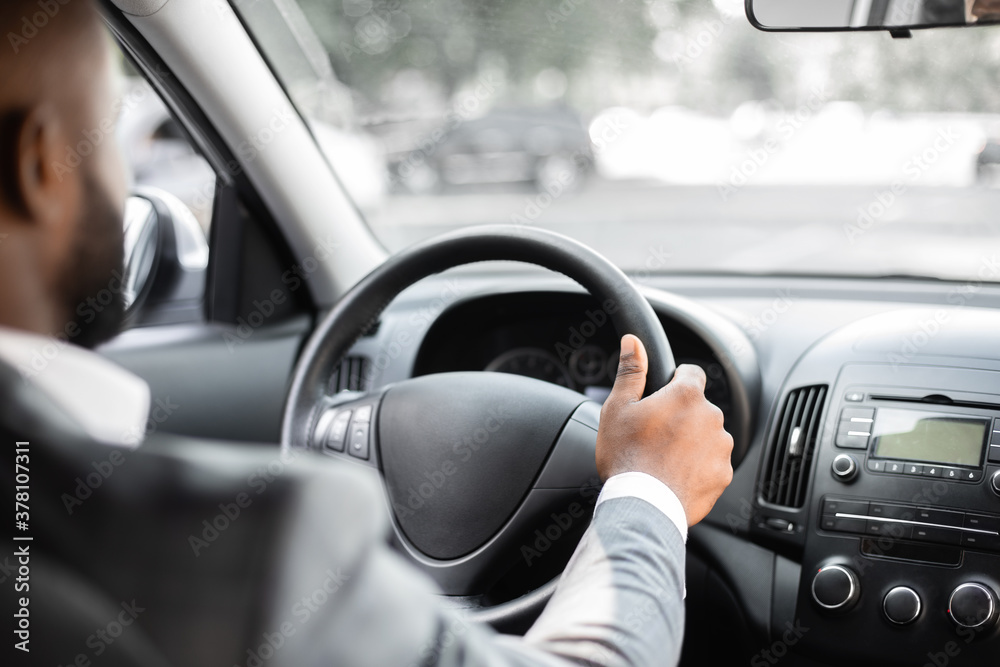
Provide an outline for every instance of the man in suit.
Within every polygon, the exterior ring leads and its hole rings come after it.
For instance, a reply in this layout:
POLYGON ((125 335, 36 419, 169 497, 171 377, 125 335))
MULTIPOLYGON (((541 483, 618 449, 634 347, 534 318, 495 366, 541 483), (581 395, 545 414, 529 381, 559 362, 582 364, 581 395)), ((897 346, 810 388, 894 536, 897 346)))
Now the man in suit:
POLYGON ((16 664, 133 665, 329 665, 338 667, 498 665, 665 665, 677 663, 683 634, 684 546, 688 527, 702 520, 731 479, 731 437, 724 431, 722 413, 704 398, 705 375, 696 367, 680 366, 671 384, 643 400, 647 355, 635 336, 624 336, 615 386, 603 409, 597 445, 597 466, 604 484, 592 521, 543 615, 523 638, 500 636, 442 608, 430 583, 385 546, 387 524, 378 483, 345 466, 302 456, 282 463, 283 472, 218 542, 191 555, 189 529, 238 498, 248 474, 275 460, 275 451, 188 441, 161 435, 134 451, 130 436, 146 425, 150 394, 144 382, 85 349, 114 336, 121 324, 121 303, 96 301, 122 263, 122 212, 127 180, 108 128, 116 108, 109 41, 91 0, 6 0, 0 9, 0 27, 8 43, 0 52, 0 445, 0 488, 14 501, 14 443, 24 441, 31 467, 31 516, 36 542, 16 542, 15 560, 30 562, 30 582, 4 578, 5 642, 16 664), (84 159, 67 165, 67 148, 89 141, 84 159), (28 34, 21 28, 41 11, 45 25, 28 34))

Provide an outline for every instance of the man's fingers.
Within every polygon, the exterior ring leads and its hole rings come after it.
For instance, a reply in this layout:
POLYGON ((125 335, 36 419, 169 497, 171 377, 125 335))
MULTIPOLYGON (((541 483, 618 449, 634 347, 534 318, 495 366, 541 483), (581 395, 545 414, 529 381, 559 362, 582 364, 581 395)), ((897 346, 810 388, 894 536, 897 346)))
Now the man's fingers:
POLYGON ((707 383, 707 377, 704 371, 700 366, 693 364, 682 364, 677 367, 673 378, 667 387, 675 386, 703 394, 707 383))
POLYGON ((608 400, 617 403, 632 402, 641 400, 646 382, 646 376, 648 365, 648 359, 642 342, 635 335, 627 334, 621 338, 621 349, 617 373, 614 385, 608 400))

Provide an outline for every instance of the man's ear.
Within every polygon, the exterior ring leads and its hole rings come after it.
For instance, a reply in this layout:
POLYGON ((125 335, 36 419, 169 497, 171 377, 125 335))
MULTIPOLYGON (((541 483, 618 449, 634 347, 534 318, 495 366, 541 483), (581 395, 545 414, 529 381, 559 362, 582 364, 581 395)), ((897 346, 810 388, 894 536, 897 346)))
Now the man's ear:
POLYGON ((76 168, 63 164, 61 160, 67 154, 68 136, 63 123, 52 105, 41 104, 24 115, 17 132, 15 177, 16 181, 15 193, 28 220, 46 226, 62 226, 76 209, 76 199, 80 193, 79 175, 76 168))

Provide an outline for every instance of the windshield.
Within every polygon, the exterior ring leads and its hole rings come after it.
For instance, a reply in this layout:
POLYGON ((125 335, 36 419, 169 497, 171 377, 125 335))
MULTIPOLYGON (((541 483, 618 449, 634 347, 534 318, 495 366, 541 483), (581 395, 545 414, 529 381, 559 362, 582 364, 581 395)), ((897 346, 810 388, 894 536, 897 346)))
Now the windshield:
POLYGON ((627 271, 929 276, 954 280, 1000 280, 995 254, 1000 226, 1000 28, 918 31, 909 39, 893 39, 886 33, 772 34, 755 31, 743 15, 743 0, 639 0, 612 3, 581 0, 257 0, 235 4, 377 237, 392 251, 451 228, 499 222, 554 229, 594 247, 627 271))

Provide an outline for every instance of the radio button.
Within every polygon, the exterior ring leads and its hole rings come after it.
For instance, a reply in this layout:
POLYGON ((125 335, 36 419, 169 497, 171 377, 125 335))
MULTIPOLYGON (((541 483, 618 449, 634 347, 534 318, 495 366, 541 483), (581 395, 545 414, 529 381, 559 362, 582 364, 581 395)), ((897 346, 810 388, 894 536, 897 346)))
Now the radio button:
POLYGON ((885 461, 873 459, 869 459, 867 462, 867 469, 872 472, 884 472, 885 468, 885 461))
POLYGON ((843 448, 864 450, 868 448, 869 435, 866 433, 862 434, 858 434, 854 431, 850 431, 843 429, 837 433, 835 444, 839 447, 843 448))
POLYGON ((964 522, 964 514, 960 512, 932 509, 919 508, 915 510, 915 520, 921 522, 945 526, 962 527, 964 522))
POLYGON ((871 503, 869 507, 868 516, 892 519, 914 520, 915 510, 913 507, 898 505, 878 503, 871 503))
POLYGON ((978 533, 966 532, 962 532, 961 545, 965 547, 990 550, 993 551, 1000 551, 1000 537, 994 535, 990 535, 978 533))
POLYGON ((965 514, 964 527, 980 530, 988 530, 1000 533, 1000 517, 995 517, 983 515, 971 514, 965 514))
POLYGON ((924 466, 920 464, 908 463, 905 466, 904 473, 910 475, 923 475, 924 470, 924 466))
POLYGON ((885 472, 889 473, 898 474, 902 474, 904 471, 905 464, 901 462, 891 461, 887 461, 885 467, 885 472))
POLYGON ((942 477, 946 479, 957 480, 961 478, 961 472, 958 468, 942 467, 943 472, 942 477))
POLYGON ((854 518, 840 518, 829 515, 824 515, 821 520, 821 527, 826 530, 859 534, 865 533, 866 527, 866 520, 854 518))
POLYGON ((913 526, 912 535, 912 539, 917 540, 949 545, 958 545, 961 540, 961 531, 943 528, 939 528, 919 526, 913 526))
POLYGON ((992 463, 1000 463, 1000 444, 991 444, 989 448, 988 455, 988 461, 992 463))
POLYGON ((896 539, 909 539, 911 536, 911 529, 910 525, 901 523, 896 523, 889 521, 879 521, 869 520, 866 526, 865 533, 870 536, 887 536, 896 539))
POLYGON ((923 476, 938 477, 943 477, 943 467, 936 465, 924 465, 923 476))
POLYGON ((995 418, 993 422, 991 437, 990 442, 996 444, 1000 444, 1000 418, 995 418))
POLYGON ((983 470, 961 470, 960 473, 960 478, 962 481, 973 482, 980 482, 983 478, 983 470))
POLYGON ((861 426, 858 430, 870 431, 870 426, 873 421, 875 413, 875 408, 853 407, 849 407, 842 410, 840 418, 841 423, 852 423, 861 426))
POLYGON ((868 513, 869 503, 866 501, 853 501, 828 499, 823 502, 822 511, 823 515, 840 513, 864 516, 868 513))

